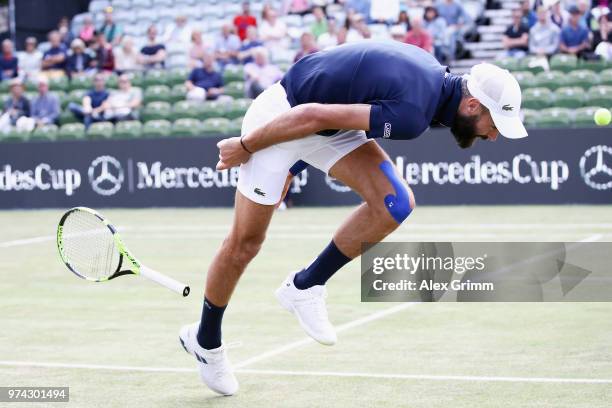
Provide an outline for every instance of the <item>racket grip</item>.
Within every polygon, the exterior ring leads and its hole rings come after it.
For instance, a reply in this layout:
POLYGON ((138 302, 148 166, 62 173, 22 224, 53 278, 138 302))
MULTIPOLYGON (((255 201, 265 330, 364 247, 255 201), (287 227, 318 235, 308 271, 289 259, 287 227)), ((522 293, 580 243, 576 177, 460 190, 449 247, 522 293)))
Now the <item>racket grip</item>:
POLYGON ((184 297, 188 296, 190 292, 190 288, 186 285, 162 274, 143 265, 141 265, 140 270, 140 275, 141 275, 167 288, 180 294, 184 297))

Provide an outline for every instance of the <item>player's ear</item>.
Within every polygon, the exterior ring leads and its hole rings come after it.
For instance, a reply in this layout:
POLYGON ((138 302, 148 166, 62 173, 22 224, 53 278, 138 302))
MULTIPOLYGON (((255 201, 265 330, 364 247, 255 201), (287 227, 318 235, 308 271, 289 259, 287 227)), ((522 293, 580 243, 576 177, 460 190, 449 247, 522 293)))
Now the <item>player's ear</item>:
POLYGON ((479 100, 473 97, 469 97, 466 104, 466 108, 468 115, 475 115, 479 113, 480 113, 481 108, 480 107, 481 105, 479 100))

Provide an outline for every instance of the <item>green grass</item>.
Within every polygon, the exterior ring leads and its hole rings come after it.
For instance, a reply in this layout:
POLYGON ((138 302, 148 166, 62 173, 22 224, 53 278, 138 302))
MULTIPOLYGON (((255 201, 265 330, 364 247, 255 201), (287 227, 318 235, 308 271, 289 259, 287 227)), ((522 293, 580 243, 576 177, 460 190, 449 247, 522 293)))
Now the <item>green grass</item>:
MULTIPOLYGON (((176 336, 181 325, 198 320, 207 265, 227 231, 232 215, 230 210, 170 209, 162 210, 107 210, 103 211, 121 230, 125 243, 146 264, 191 285, 193 294, 185 299, 140 277, 124 277, 102 284, 86 282, 71 274, 58 259, 53 237, 60 210, 0 212, 3 235, 0 244, 0 363, 0 386, 71 386, 71 407, 370 407, 375 406, 400 407, 609 407, 612 400, 612 384, 465 380, 452 379, 447 376, 612 379, 611 326, 612 305, 604 303, 580 303, 420 304, 339 333, 339 343, 332 348, 310 343, 253 363, 237 374, 242 388, 235 397, 218 397, 201 384, 195 370, 195 360, 182 351, 176 336), (60 367, 15 366, 8 361, 47 363, 170 368, 169 372, 60 367), (386 375, 428 375, 436 378, 382 378, 386 375), (39 242, 14 243, 18 240, 43 236, 39 242)), ((349 209, 299 209, 277 213, 261 254, 254 260, 243 277, 225 316, 224 335, 234 365, 305 338, 295 319, 277 305, 272 293, 289 271, 306 265, 324 246, 349 209)), ((389 240, 521 241, 573 241, 595 236, 606 242, 612 238, 612 212, 609 206, 531 207, 420 207, 389 240)), ((359 263, 354 261, 330 280, 328 304, 332 322, 338 326, 397 305, 381 303, 360 304, 359 263)))

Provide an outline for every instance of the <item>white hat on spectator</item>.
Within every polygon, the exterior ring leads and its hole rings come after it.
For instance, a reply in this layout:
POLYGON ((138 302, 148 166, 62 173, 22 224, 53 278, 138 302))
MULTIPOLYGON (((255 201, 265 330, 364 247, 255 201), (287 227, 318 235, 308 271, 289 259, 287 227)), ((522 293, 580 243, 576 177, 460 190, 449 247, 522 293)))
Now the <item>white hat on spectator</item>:
POLYGON ((508 138, 515 139, 522 138, 527 136, 527 131, 522 123, 520 114, 521 96, 521 90, 518 82, 509 71, 488 63, 483 63, 472 66, 469 74, 463 75, 467 80, 467 87, 471 95, 489 110, 494 123, 497 128, 502 135, 508 138))

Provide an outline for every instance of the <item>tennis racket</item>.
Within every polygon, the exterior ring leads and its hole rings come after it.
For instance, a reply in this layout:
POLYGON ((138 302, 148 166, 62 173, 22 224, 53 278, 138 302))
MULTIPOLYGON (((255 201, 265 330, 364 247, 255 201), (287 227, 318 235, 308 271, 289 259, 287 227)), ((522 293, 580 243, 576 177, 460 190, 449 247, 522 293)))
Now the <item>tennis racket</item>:
POLYGON ((129 251, 122 241, 116 229, 110 222, 97 212, 85 207, 77 207, 69 210, 62 216, 57 231, 57 246, 62 260, 71 271, 78 276, 89 281, 100 282, 111 280, 117 277, 130 274, 143 276, 159 284, 184 296, 188 296, 191 290, 188 286, 151 269, 139 262, 129 251))

